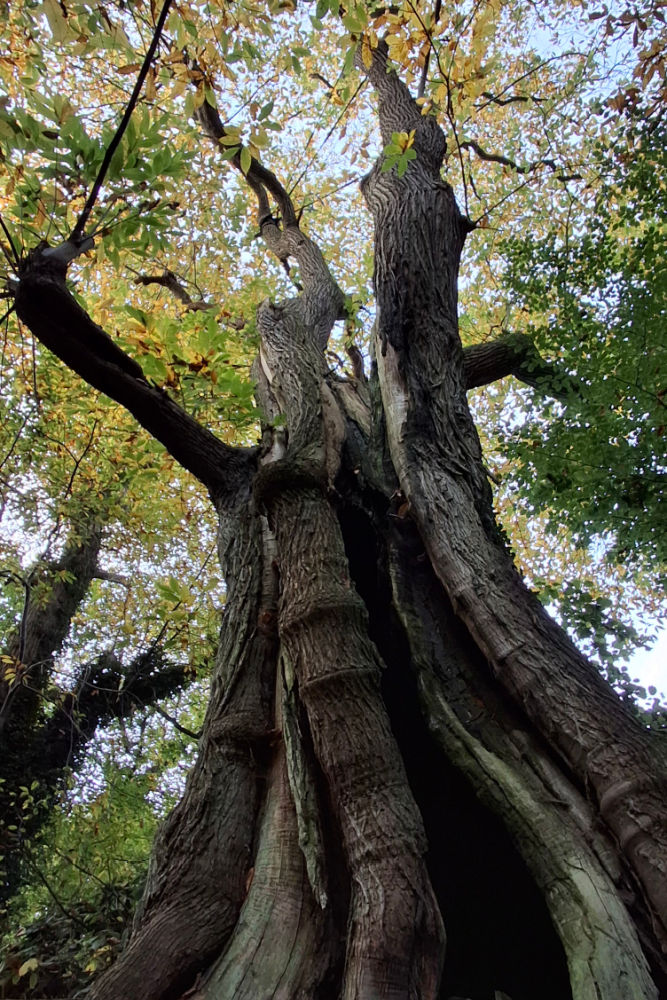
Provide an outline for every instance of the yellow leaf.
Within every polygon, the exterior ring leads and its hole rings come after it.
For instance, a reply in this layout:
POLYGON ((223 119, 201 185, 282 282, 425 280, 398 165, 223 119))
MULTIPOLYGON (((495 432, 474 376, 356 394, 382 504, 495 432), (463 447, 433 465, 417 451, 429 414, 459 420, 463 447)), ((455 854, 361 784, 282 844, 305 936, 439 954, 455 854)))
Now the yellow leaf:
POLYGON ((39 967, 39 961, 34 957, 25 961, 20 967, 18 971, 19 978, 25 975, 29 972, 34 971, 39 967))
POLYGON ((43 7, 54 41, 59 42, 63 42, 68 34, 68 24, 58 0, 44 0, 43 7))
POLYGON ((367 38, 365 36, 362 41, 362 46, 361 51, 362 61, 366 69, 371 69, 373 58, 371 49, 367 38))
POLYGON ((148 100, 155 100, 157 92, 156 93, 155 73, 152 69, 148 74, 146 82, 146 86, 145 95, 148 100))
POLYGON ((240 162, 241 169, 244 174, 247 174, 251 166, 252 158, 250 153, 248 149, 245 147, 241 149, 240 162))
POLYGON ((188 85, 185 80, 177 80, 172 88, 171 93, 172 98, 180 97, 186 90, 188 85))

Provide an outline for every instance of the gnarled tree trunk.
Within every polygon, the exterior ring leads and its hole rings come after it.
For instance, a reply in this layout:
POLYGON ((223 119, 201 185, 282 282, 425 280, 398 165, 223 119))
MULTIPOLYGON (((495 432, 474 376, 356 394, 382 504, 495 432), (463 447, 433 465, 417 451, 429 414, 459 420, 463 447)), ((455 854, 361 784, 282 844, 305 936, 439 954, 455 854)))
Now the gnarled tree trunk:
MULTIPOLYGON (((380 44, 367 71, 378 96, 382 137, 413 130, 416 157, 403 176, 375 167, 362 187, 376 227, 376 357, 370 381, 337 379, 324 366, 324 349, 333 324, 343 316, 343 297, 316 245, 302 232, 288 196, 274 177, 254 160, 247 178, 258 198, 261 233, 270 252, 297 260, 303 290, 292 300, 259 307, 258 394, 271 423, 260 449, 244 453, 224 447, 148 383, 68 296, 62 273, 42 255, 28 261, 19 288, 16 309, 34 333, 93 384, 123 402, 208 487, 220 517, 221 555, 229 592, 200 756, 182 800, 158 834, 144 899, 128 949, 91 989, 93 1000, 197 998, 412 1000, 451 996, 612 1000, 657 997, 666 986, 667 892, 664 753, 552 621, 519 578, 493 519, 489 489, 465 393, 470 380, 458 335, 456 292, 460 255, 469 226, 441 175, 445 138, 386 64, 386 52, 380 44), (279 204, 281 226, 269 212, 269 195, 279 204)), ((206 103, 199 120, 215 139, 223 126, 206 103)))

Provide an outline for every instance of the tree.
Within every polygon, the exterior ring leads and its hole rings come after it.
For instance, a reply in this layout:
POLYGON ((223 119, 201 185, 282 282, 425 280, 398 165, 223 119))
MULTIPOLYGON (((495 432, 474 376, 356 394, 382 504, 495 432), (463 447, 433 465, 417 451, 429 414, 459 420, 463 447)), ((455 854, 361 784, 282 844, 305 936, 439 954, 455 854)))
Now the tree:
MULTIPOLYGON (((93 245, 85 229, 94 198, 58 246, 40 242, 19 258, 11 289, 17 317, 44 347, 93 387, 123 406, 207 491, 218 519, 218 545, 227 595, 199 754, 182 799, 157 833, 144 894, 127 949, 91 987, 90 997, 357 997, 499 996, 657 997, 667 982, 664 950, 667 937, 665 754, 660 735, 641 724, 548 614, 519 576, 494 516, 489 481, 466 396, 468 388, 513 372, 531 377, 535 370, 560 393, 568 383, 516 339, 464 350, 458 332, 457 283, 464 243, 475 227, 442 174, 448 144, 438 114, 423 103, 440 3, 427 22, 363 7, 342 11, 351 63, 373 90, 384 150, 361 186, 373 222, 375 314, 370 378, 348 334, 353 375, 330 370, 325 353, 334 325, 350 320, 351 306, 285 184, 220 116, 203 50, 196 60, 177 36, 173 65, 183 65, 198 128, 241 174, 256 200, 257 226, 266 251, 289 270, 296 289, 278 302, 266 299, 257 307, 255 380, 262 421, 261 444, 231 444, 206 426, 211 414, 190 384, 143 344, 132 356, 89 315, 66 284, 68 266, 93 245), (420 98, 416 99, 391 62, 409 58, 414 20, 422 33, 420 98)), ((465 148, 458 137, 452 94, 477 97, 485 86, 481 50, 474 47, 467 75, 439 70, 430 82, 462 156, 465 148)), ((488 4, 474 24, 478 39, 492 39, 494 8, 488 4)), ((139 279, 189 296, 172 271, 139 279)), ((58 4, 44 6, 54 33, 70 29, 58 4)), ((204 379, 205 355, 189 370, 204 379)))

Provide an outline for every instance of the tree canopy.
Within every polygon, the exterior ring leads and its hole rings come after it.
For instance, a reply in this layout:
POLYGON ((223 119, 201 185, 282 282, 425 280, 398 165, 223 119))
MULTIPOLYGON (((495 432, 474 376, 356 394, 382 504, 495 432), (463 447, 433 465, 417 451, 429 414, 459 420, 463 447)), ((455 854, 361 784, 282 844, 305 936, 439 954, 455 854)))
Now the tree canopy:
MULTIPOLYGON (((216 558, 215 517, 204 487, 221 455, 251 456, 267 428, 278 437, 284 417, 257 399, 258 305, 294 295, 309 283, 308 264, 271 234, 291 218, 319 249, 342 292, 325 358, 334 374, 358 379, 369 373, 378 308, 372 221, 358 186, 380 155, 383 172, 407 175, 418 156, 415 129, 377 127, 372 79, 380 50, 410 89, 423 119, 439 123, 447 138, 445 165, 468 231, 459 287, 460 325, 470 396, 501 525, 530 584, 627 699, 637 687, 623 665, 634 648, 650 640, 664 603, 665 537, 664 477, 667 257, 665 16, 659 1, 632 7, 569 0, 375 3, 294 2, 90 3, 2 3, 0 74, 0 203, 6 308, 0 364, 0 616, 3 638, 1 702, 14 712, 0 738, 26 744, 0 795, 7 810, 2 843, 25 860, 13 870, 3 988, 29 996, 82 986, 118 952, 143 875, 156 822, 178 797, 201 730, 226 589, 216 558), (65 320, 47 348, 16 313, 27 261, 51 248, 54 268, 70 246, 73 299, 103 360, 57 356, 65 320), (143 398, 131 412, 105 394, 104 361, 141 377, 143 398), (210 468, 196 465, 189 435, 198 426, 211 432, 210 468), (94 186, 114 138, 119 140, 98 192, 94 186), (137 80, 141 90, 121 132, 137 80)), ((642 724, 660 726, 659 694, 640 691, 642 724)), ((396 496, 395 517, 405 518, 407 499, 396 496)))

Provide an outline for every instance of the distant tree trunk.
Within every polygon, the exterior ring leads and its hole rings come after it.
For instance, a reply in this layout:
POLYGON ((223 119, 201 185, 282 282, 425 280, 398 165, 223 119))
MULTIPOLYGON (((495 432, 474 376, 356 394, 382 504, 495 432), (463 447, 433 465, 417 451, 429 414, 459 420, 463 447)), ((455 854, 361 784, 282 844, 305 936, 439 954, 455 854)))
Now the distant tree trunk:
POLYGON ((44 747, 40 746, 38 755, 33 754, 33 742, 36 729, 40 727, 43 706, 56 655, 68 635, 72 619, 85 596, 96 571, 102 536, 101 526, 95 523, 68 540, 60 559, 40 561, 23 582, 25 593, 23 611, 16 633, 9 637, 0 666, 0 778, 0 882, 0 909, 17 889, 26 837, 33 831, 37 814, 42 811, 37 804, 44 791, 40 778, 42 769, 49 766, 43 755, 44 747), (41 788, 31 788, 33 781, 38 781, 41 788))
MULTIPOLYGON (((229 454, 193 425, 108 348, 95 359, 91 321, 68 300, 62 276, 38 274, 36 260, 26 269, 17 301, 19 315, 84 377, 124 402, 155 435, 173 448, 180 420, 190 436, 181 461, 207 484, 220 517, 220 555, 229 591, 199 757, 182 800, 158 833, 143 901, 128 948, 90 990, 93 1000, 193 998, 211 1000, 362 1000, 508 996, 513 1000, 653 998, 665 989, 666 896, 665 757, 654 736, 641 728, 518 578, 495 522, 478 440, 465 397, 468 382, 457 327, 457 272, 468 225, 440 173, 446 144, 437 123, 422 113, 392 71, 380 44, 368 73, 378 95, 382 139, 414 129, 417 158, 402 177, 376 166, 362 186, 376 226, 376 357, 370 382, 340 379, 325 370, 324 351, 332 325, 344 316, 343 297, 315 244, 301 232, 289 198, 266 169, 253 166, 247 177, 258 197, 261 234, 274 255, 297 260, 303 290, 294 300, 259 306, 258 390, 264 412, 272 421, 259 452, 229 454), (282 226, 268 212, 268 191, 279 204, 282 226)), ((220 121, 203 106, 202 117, 214 138, 220 121)))
POLYGON ((139 654, 125 667, 113 653, 103 653, 95 661, 77 666, 69 690, 61 690, 53 679, 55 660, 68 636, 73 619, 99 570, 98 562, 103 532, 101 524, 93 522, 70 536, 59 559, 40 560, 24 580, 24 607, 17 631, 8 639, 0 673, 0 913, 29 874, 30 843, 48 820, 56 796, 70 770, 76 766, 99 725, 132 712, 180 689, 187 681, 183 666, 166 663, 160 649, 139 654))

